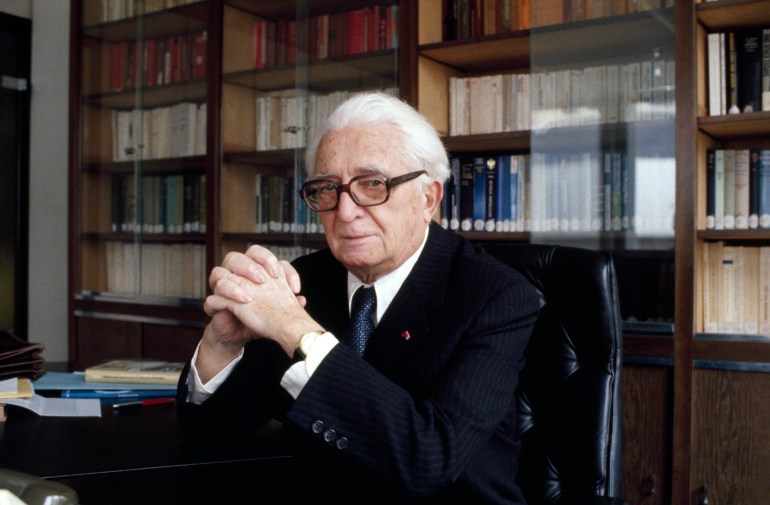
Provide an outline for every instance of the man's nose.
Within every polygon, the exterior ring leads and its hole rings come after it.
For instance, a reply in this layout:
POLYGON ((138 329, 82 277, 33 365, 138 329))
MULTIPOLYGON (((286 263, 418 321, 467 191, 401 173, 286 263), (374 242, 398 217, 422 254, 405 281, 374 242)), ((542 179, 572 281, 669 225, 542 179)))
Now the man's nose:
POLYGON ((361 207, 356 204, 349 192, 342 192, 340 193, 336 211, 338 216, 342 219, 348 220, 357 216, 360 211, 361 207))

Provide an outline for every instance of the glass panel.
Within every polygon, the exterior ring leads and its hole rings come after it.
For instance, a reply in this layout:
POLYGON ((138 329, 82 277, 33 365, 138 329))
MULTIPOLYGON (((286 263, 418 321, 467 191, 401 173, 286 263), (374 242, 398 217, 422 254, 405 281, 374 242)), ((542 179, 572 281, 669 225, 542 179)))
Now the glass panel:
POLYGON ((151 297, 199 299, 205 297, 205 177, 206 115, 207 3, 203 1, 180 2, 178 6, 166 9, 161 2, 103 2, 91 0, 83 3, 81 46, 82 53, 80 186, 81 234, 80 290, 83 295, 98 295, 122 298, 151 297), (108 6, 121 6, 121 11, 108 10, 108 6))
POLYGON ((341 5, 318 1, 305 1, 264 4, 253 2, 233 2, 225 7, 224 18, 222 131, 223 151, 221 182, 221 255, 233 250, 242 251, 254 242, 270 248, 280 257, 290 259, 324 243, 317 214, 308 211, 297 194, 304 179, 304 148, 322 121, 336 105, 356 91, 378 89, 397 94, 397 39, 398 5, 391 0, 375 4, 369 1, 346 2, 341 5))
POLYGON ((532 2, 531 57, 529 84, 531 96, 531 141, 527 167, 530 187, 529 220, 532 242, 553 243, 613 251, 618 272, 622 317, 628 329, 673 331, 673 263, 675 180, 674 119, 674 51, 673 8, 653 8, 619 12, 580 12, 554 7, 554 2, 532 2))

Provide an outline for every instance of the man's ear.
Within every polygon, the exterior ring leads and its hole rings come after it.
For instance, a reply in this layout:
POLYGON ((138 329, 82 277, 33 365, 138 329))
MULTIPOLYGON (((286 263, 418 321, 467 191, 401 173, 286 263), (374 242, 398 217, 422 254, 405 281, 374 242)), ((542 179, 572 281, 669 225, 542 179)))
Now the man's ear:
POLYGON ((425 185, 424 196, 425 212, 424 214, 426 223, 430 221, 438 211, 443 195, 444 186, 439 180, 434 180, 429 184, 425 185))

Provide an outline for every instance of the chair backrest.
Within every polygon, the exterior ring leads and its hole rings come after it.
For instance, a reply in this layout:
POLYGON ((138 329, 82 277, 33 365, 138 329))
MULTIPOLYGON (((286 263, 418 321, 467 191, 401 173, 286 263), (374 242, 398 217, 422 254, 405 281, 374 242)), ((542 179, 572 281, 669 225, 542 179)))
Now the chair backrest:
POLYGON ((622 492, 622 399, 621 369, 622 347, 617 287, 614 266, 609 253, 570 247, 528 244, 501 244, 484 244, 487 252, 525 275, 540 292, 543 306, 526 351, 526 364, 521 374, 518 392, 518 427, 522 448, 517 479, 530 505, 574 503, 615 502, 622 492))

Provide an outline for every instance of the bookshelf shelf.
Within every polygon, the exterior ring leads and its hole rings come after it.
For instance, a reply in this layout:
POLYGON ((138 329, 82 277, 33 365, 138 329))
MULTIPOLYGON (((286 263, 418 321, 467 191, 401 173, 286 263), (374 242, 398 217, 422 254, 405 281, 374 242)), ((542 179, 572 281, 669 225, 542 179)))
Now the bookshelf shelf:
POLYGON ((696 7, 697 18, 708 30, 713 31, 729 30, 735 28, 762 26, 770 25, 770 0, 720 0, 713 2, 698 3, 696 7))
POLYGON ((697 230, 697 237, 702 240, 711 241, 729 240, 730 241, 754 241, 761 242, 770 241, 770 230, 766 229, 748 229, 734 230, 697 230))
MULTIPOLYGON (((156 159, 148 160, 140 160, 142 172, 146 175, 154 175, 183 172, 193 174, 197 173, 202 175, 205 171, 205 156, 191 156, 189 157, 156 159)), ((137 162, 133 161, 126 161, 124 162, 85 163, 82 168, 84 172, 93 173, 107 173, 124 174, 133 173, 137 168, 137 162)))
POLYGON ((138 102, 147 108, 178 103, 180 99, 195 102, 200 102, 206 100, 206 79, 196 79, 191 81, 133 89, 128 91, 111 93, 102 93, 89 95, 83 98, 87 103, 97 106, 119 109, 130 109, 136 107, 138 102))
MULTIPOLYGON (((141 28, 141 35, 145 38, 163 37, 184 32, 200 31, 207 28, 207 22, 208 8, 206 0, 197 0, 193 3, 164 10, 114 21, 100 22, 93 18, 86 19, 82 31, 83 36, 113 42, 136 40, 138 35, 137 30, 141 28)), ((88 12, 84 12, 85 16, 95 16, 102 11, 95 8, 88 12)))
MULTIPOLYGON (((360 55, 352 55, 327 59, 311 63, 304 67, 306 71, 307 89, 317 92, 329 92, 344 86, 348 89, 363 89, 380 86, 384 80, 392 80, 392 74, 385 70, 396 62, 396 50, 384 50, 360 55)), ((226 74, 223 78, 226 82, 251 88, 264 92, 293 88, 296 84, 297 74, 295 65, 278 65, 256 70, 245 70, 226 74)))
POLYGON ((770 136, 770 111, 763 111, 759 112, 744 113, 731 115, 713 116, 703 117, 698 118, 698 126, 700 130, 714 137, 724 140, 729 140, 762 137, 770 136))

